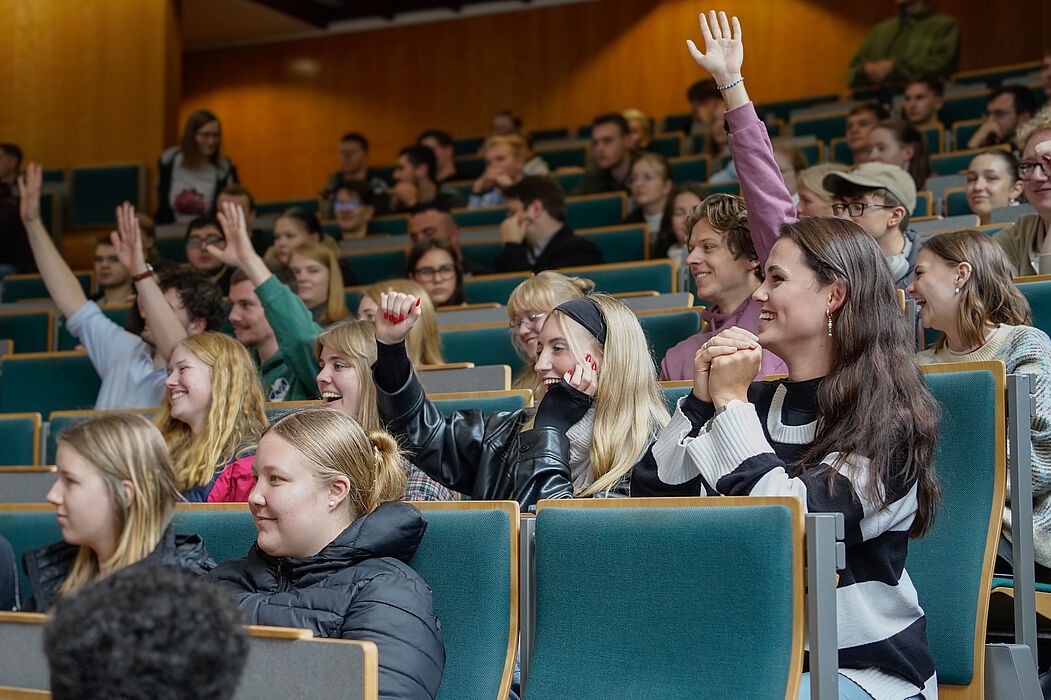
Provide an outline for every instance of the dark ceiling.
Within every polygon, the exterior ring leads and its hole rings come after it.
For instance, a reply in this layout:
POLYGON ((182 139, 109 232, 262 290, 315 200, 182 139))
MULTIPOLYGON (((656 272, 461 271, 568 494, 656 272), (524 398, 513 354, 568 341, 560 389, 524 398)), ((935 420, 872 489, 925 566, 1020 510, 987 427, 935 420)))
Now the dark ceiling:
MULTIPOLYGON (((398 15, 403 13, 439 9, 449 9, 457 12, 467 5, 480 6, 488 4, 504 4, 486 0, 467 0, 460 2, 452 2, 436 0, 252 0, 256 3, 300 20, 321 29, 326 29, 330 24, 345 21, 379 18, 393 20, 398 15)), ((524 5, 529 5, 531 0, 519 0, 524 5)))

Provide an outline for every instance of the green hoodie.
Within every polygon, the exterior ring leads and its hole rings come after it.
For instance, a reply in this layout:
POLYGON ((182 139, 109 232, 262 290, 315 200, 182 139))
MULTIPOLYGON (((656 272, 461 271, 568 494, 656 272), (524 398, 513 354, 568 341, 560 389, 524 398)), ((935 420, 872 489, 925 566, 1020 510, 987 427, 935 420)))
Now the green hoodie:
MULTIPOLYGON (((263 391, 268 402, 309 400, 319 398, 316 382, 318 364, 314 352, 314 343, 322 329, 314 322, 310 311, 296 294, 272 275, 255 289, 266 316, 278 342, 278 352, 259 366, 263 391)), ((259 360, 257 351, 253 349, 251 354, 258 364, 259 360)))

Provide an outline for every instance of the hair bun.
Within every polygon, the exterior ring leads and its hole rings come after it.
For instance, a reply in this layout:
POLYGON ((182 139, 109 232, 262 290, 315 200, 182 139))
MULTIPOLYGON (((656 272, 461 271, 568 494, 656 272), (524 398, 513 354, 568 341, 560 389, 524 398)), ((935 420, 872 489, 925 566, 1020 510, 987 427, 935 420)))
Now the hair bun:
POLYGON ((569 279, 573 285, 579 289, 582 293, 587 294, 593 292, 596 286, 594 282, 588 278, 576 277, 569 277, 569 279))
POLYGON ((367 435, 375 450, 380 454, 387 455, 395 452, 399 449, 396 441, 387 431, 376 429, 367 431, 367 435))

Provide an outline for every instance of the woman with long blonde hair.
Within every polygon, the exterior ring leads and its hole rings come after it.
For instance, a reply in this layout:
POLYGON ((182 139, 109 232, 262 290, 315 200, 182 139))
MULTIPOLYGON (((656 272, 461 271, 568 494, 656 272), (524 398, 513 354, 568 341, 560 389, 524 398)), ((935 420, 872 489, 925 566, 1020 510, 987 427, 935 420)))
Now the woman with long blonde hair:
POLYGON ((103 414, 70 426, 58 436, 57 477, 46 498, 55 506, 63 541, 24 553, 24 566, 30 580, 33 598, 27 609, 48 610, 56 595, 63 595, 139 561, 187 567, 196 573, 204 573, 214 565, 198 535, 176 536, 171 521, 175 504, 179 499, 176 474, 161 435, 145 416, 128 413, 103 414))
POLYGON ((425 397, 422 386, 414 377, 403 341, 420 315, 416 297, 391 292, 383 296, 376 319, 377 360, 373 367, 380 416, 390 430, 414 446, 416 464, 433 479, 474 499, 517 499, 526 509, 542 498, 629 495, 632 468, 648 457, 648 446, 667 422, 668 413, 661 396, 648 342, 634 313, 616 299, 602 294, 592 294, 562 303, 547 315, 537 339, 537 359, 533 366, 544 391, 538 408, 496 412, 483 417, 478 411, 458 411, 447 417, 425 397))
POLYGON ((527 365, 511 386, 515 389, 530 389, 538 399, 542 384, 533 367, 537 357, 536 348, 539 332, 548 314, 562 302, 581 297, 594 290, 594 283, 587 278, 569 277, 554 271, 543 271, 521 282, 512 292, 507 303, 510 329, 514 337, 513 345, 527 365))
POLYGON ((373 641, 379 649, 379 694, 385 698, 434 698, 440 683, 445 660, 443 633, 433 609, 431 589, 409 565, 427 526, 419 510, 410 504, 397 502, 404 492, 406 481, 396 441, 383 430, 366 430, 343 412, 319 407, 286 413, 263 433, 252 469, 255 479, 248 501, 259 535, 246 557, 225 562, 210 574, 240 603, 249 624, 310 628, 317 637, 373 641))
POLYGON ((291 253, 288 264, 296 278, 297 286, 297 294, 311 311, 315 322, 325 326, 347 317, 349 313, 345 300, 342 275, 338 259, 326 245, 311 241, 299 245, 291 253))
POLYGON ((429 295, 421 285, 414 281, 406 279, 393 279, 375 283, 365 289, 359 302, 357 316, 359 320, 375 321, 382 294, 389 290, 408 295, 420 300, 421 317, 410 332, 407 340, 408 352, 414 367, 418 368, 425 365, 435 365, 444 363, 440 336, 435 308, 429 295))
MULTIPOLYGON (((328 328, 319 335, 315 345, 319 366, 317 378, 318 390, 326 407, 333 408, 356 420, 367 432, 383 429, 376 404, 376 388, 370 368, 376 360, 375 326, 373 322, 347 319, 328 328)), ((402 459, 402 467, 406 472, 408 483, 402 500, 413 501, 439 500, 444 501, 457 500, 457 495, 428 477, 406 459, 402 459)))
POLYGON ((250 466, 255 444, 267 423, 257 370, 244 345, 221 333, 207 332, 183 339, 172 353, 164 398, 154 421, 160 430, 169 449, 175 467, 178 488, 188 501, 244 501, 251 488, 250 466))

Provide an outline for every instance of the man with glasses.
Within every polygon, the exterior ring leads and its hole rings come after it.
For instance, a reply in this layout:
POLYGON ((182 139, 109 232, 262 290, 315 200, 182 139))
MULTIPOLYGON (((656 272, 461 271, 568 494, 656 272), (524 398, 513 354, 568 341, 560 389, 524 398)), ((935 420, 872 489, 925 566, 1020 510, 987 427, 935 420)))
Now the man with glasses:
POLYGON ((508 201, 508 215, 499 228, 503 246, 494 263, 497 272, 530 270, 534 272, 558 268, 601 264, 605 262, 601 251, 595 243, 576 235, 566 222, 565 198, 561 186, 555 181, 545 176, 528 176, 504 191, 508 201))
POLYGON ((188 225, 185 242, 187 259, 191 267, 207 280, 217 285, 223 296, 229 296, 230 280, 234 270, 212 255, 205 248, 205 244, 220 247, 225 247, 226 242, 217 218, 211 216, 201 216, 191 221, 188 225))
POLYGON ((1021 128, 1036 112, 1035 98, 1026 86, 1008 85, 993 91, 987 100, 985 120, 968 141, 967 149, 981 148, 1004 143, 1012 144, 1012 150, 1017 152, 1017 147, 1013 145, 1012 139, 1017 129, 1021 128))
POLYGON ((917 196, 914 182, 909 174, 898 166, 873 162, 863 164, 850 171, 829 173, 824 179, 823 186, 832 193, 834 200, 833 211, 836 216, 850 219, 864 228, 876 241, 885 255, 897 287, 904 290, 911 282, 918 248, 917 233, 908 227, 909 218, 916 205, 917 196))
POLYGON ((1021 215, 1014 224, 997 233, 994 238, 1004 249, 1014 268, 1014 275, 1051 274, 1051 238, 1047 235, 1051 222, 1051 107, 1045 107, 1034 115, 1017 133, 1017 140, 1022 149, 1022 155, 1018 167, 1018 174, 1027 202, 1035 209, 1035 213, 1021 215))

